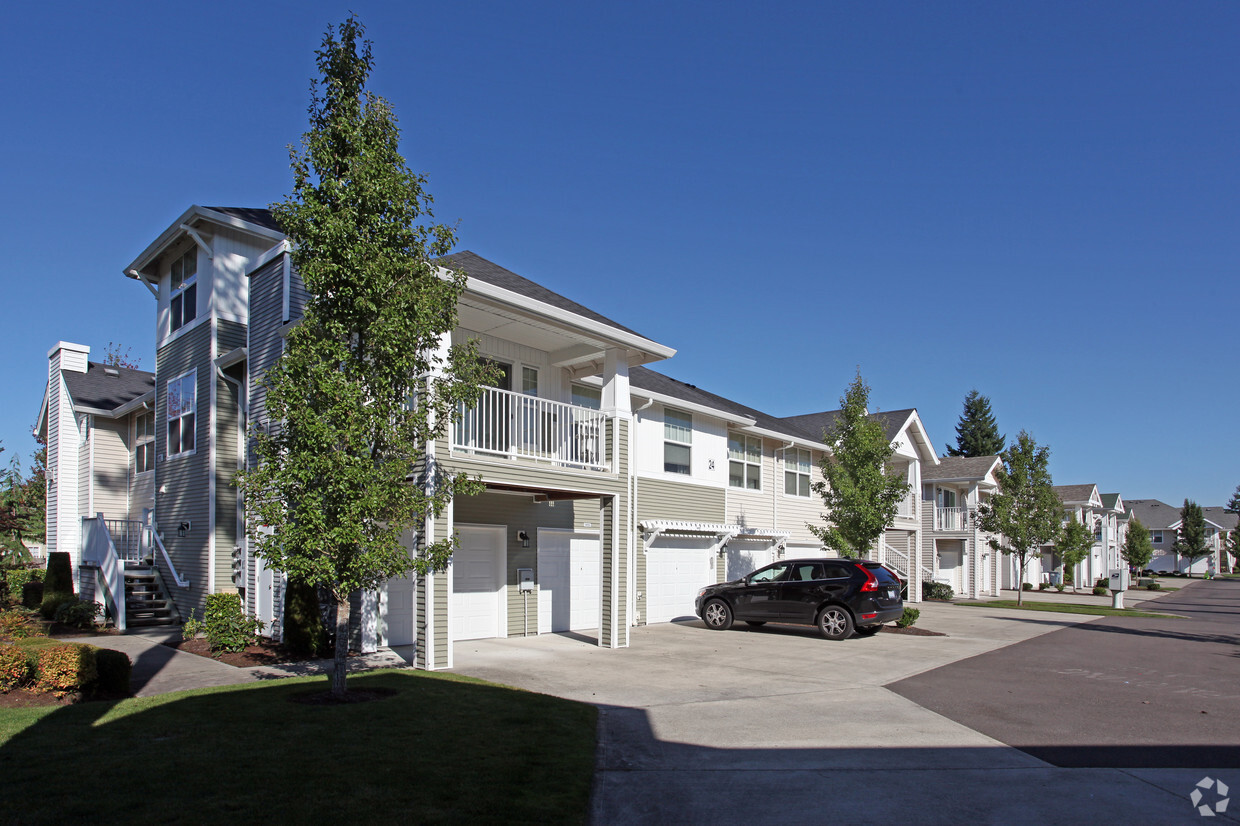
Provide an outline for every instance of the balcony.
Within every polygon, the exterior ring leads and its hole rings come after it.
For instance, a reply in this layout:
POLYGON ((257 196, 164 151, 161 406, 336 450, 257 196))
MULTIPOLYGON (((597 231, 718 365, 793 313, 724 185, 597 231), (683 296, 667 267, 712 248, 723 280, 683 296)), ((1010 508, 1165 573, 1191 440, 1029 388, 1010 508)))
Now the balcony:
POLYGON ((940 531, 964 531, 969 529, 969 521, 968 508, 962 507, 935 507, 934 529, 940 531))
POLYGON ((911 493, 898 503, 896 514, 897 517, 907 519, 916 519, 917 517, 915 502, 915 497, 911 493))
POLYGON ((610 470, 603 451, 607 417, 602 411, 488 387, 476 405, 467 409, 462 403, 452 433, 452 447, 454 451, 575 468, 602 471, 610 470))

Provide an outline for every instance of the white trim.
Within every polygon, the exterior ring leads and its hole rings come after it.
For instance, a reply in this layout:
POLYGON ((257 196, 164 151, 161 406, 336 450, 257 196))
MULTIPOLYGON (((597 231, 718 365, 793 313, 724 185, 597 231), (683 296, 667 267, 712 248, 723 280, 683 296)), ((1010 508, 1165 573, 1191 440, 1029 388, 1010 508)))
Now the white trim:
MULTIPOLYGON (((288 324, 291 319, 291 281, 292 269, 291 258, 285 254, 282 269, 282 324, 288 324)), ((283 242, 287 252, 288 242, 283 242)))
POLYGON ((245 274, 247 278, 253 276, 253 274, 276 258, 286 253, 290 250, 291 246, 285 238, 261 254, 249 267, 245 274))
POLYGON ((197 219, 207 220, 219 225, 236 229, 261 237, 266 237, 276 241, 285 240, 283 233, 222 213, 196 205, 192 205, 155 239, 124 271, 125 276, 149 283, 149 279, 140 272, 149 265, 180 237, 183 225, 191 224, 197 219))
MULTIPOLYGON (((216 594, 216 567, 217 559, 216 536, 216 511, 217 487, 216 482, 217 452, 216 436, 217 394, 218 383, 215 371, 209 371, 208 445, 207 462, 208 484, 208 594, 216 594)), ((210 338, 209 357, 214 364, 218 356, 218 336, 213 334, 210 338)))
POLYGON ((631 395, 659 403, 667 407, 678 408, 689 412, 702 414, 742 427, 750 427, 756 424, 756 420, 723 410, 687 401, 671 396, 635 387, 631 391, 631 395))

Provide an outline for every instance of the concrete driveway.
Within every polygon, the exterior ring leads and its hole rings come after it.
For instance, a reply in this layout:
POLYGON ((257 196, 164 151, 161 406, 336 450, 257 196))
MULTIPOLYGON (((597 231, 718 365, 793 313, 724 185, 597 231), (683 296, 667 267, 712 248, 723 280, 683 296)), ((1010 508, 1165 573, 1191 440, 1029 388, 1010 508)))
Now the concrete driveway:
POLYGON ((1090 619, 1085 616, 923 604, 920 626, 948 636, 920 637, 886 634, 831 644, 810 630, 786 626, 714 632, 694 621, 633 628, 631 648, 605 651, 580 634, 457 643, 455 671, 511 685, 599 705, 600 747, 592 812, 594 824, 661 823, 880 821, 893 818, 916 823, 1075 823, 1120 821, 1132 824, 1190 822, 1200 817, 1187 799, 1202 770, 1059 769, 933 712, 884 688, 886 684, 1090 619))

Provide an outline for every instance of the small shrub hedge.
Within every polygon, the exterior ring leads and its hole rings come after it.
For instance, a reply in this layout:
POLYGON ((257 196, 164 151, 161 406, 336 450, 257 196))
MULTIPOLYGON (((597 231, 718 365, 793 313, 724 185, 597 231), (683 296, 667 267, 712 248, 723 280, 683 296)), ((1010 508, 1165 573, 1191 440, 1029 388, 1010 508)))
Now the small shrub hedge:
POLYGON ((950 586, 944 583, 936 582, 922 582, 922 593, 923 599, 932 600, 950 600, 954 598, 954 591, 950 586))
POLYGON ((1109 589, 1110 582, 1110 578, 1099 578, 1095 583, 1095 588, 1109 589))
POLYGON ((1044 583, 1039 583, 1038 588, 1039 591, 1044 591, 1048 590, 1050 586, 1049 583, 1043 582, 1044 583))
POLYGON ((125 653, 83 644, 63 642, 43 637, 31 637, 12 643, 0 643, 0 693, 20 687, 61 697, 71 694, 79 694, 84 698, 102 697, 113 698, 129 696, 132 664, 125 653))
POLYGON ((1066 586, 1065 584, 1061 583, 1055 585, 1055 587, 1057 591, 1061 593, 1065 590, 1066 586))
POLYGON ((903 610, 901 617, 895 621, 896 626, 902 628, 906 628, 914 625, 919 618, 920 614, 919 609, 906 606, 903 610))
POLYGON ((43 570, 39 568, 24 567, 6 570, 4 576, 10 599, 17 599, 21 598, 25 584, 32 581, 41 582, 44 574, 43 570))
POLYGON ((91 600, 80 599, 76 598, 72 601, 65 601, 56 609, 53 618, 58 623, 87 630, 95 627, 96 619, 102 611, 102 606, 91 600))
POLYGON ((36 610, 40 608, 43 599, 44 591, 44 586, 41 580, 32 580, 24 583, 22 590, 22 604, 24 607, 36 610))
POLYGON ((1146 589, 1152 591, 1156 591, 1161 590, 1161 584, 1157 582, 1152 582, 1145 585, 1146 589))
POLYGON ((132 670, 132 663, 125 653, 108 649, 95 648, 96 680, 92 693, 96 696, 115 698, 129 695, 132 670))
POLYGON ((38 651, 34 687, 40 691, 53 693, 56 697, 63 697, 70 692, 83 692, 97 680, 96 658, 90 646, 69 644, 63 644, 43 648, 38 651))
POLYGON ((1097 596, 1106 596, 1110 593, 1109 588, 1101 586, 1094 586, 1092 593, 1097 596))
POLYGON ((59 593, 70 593, 74 591, 72 576, 72 566, 69 552, 53 552, 48 555, 47 569, 43 580, 46 592, 59 593))
POLYGON ((194 618, 192 610, 182 632, 188 638, 204 633, 212 651, 239 652, 255 641, 264 624, 256 618, 245 614, 238 593, 215 593, 207 596, 203 620, 199 621, 194 618))
POLYGON ((70 608, 77 605, 79 598, 74 593, 54 592, 45 593, 39 609, 44 619, 55 620, 59 612, 64 608, 70 608))
POLYGON ((30 637, 36 635, 39 631, 30 615, 19 609, 0 611, 0 641, 13 641, 30 637))
POLYGON ((29 673, 29 663, 25 652, 14 644, 0 643, 0 693, 7 692, 25 682, 29 673))
POLYGON ((1028 582, 1024 582, 1026 583, 1022 583, 1022 591, 1033 591, 1033 584, 1028 582))

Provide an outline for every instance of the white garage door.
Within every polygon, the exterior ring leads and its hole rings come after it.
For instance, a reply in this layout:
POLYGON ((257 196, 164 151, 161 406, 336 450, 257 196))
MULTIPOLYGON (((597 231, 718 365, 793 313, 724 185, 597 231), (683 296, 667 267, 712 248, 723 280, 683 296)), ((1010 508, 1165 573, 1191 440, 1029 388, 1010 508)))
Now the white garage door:
MULTIPOLYGON (((381 620, 381 638, 384 645, 392 646, 411 645, 415 642, 414 635, 414 617, 415 577, 412 573, 409 577, 394 578, 387 581, 381 600, 380 608, 381 620)), ((406 548, 412 548, 415 540, 412 532, 407 532, 401 539, 406 548)))
POLYGON ((800 546, 790 545, 785 548, 784 559, 809 558, 829 558, 836 555, 818 546, 800 546))
POLYGON ((772 563, 774 559, 774 550, 771 546, 764 547, 758 543, 750 543, 749 547, 734 540, 726 549, 726 579, 729 581, 741 578, 751 572, 772 563))
POLYGON ((694 604, 698 590, 717 581, 715 553, 710 545, 712 539, 692 538, 660 537, 646 550, 646 610, 648 623, 664 622, 679 618, 695 617, 694 604))
POLYGON ((539 633, 599 628, 601 583, 601 557, 599 537, 595 534, 545 529, 539 529, 538 534, 538 589, 539 633))
POLYGON ((459 548, 452 556, 452 640, 463 640, 497 637, 503 634, 500 610, 503 593, 503 578, 505 526, 462 526, 458 528, 459 548))

